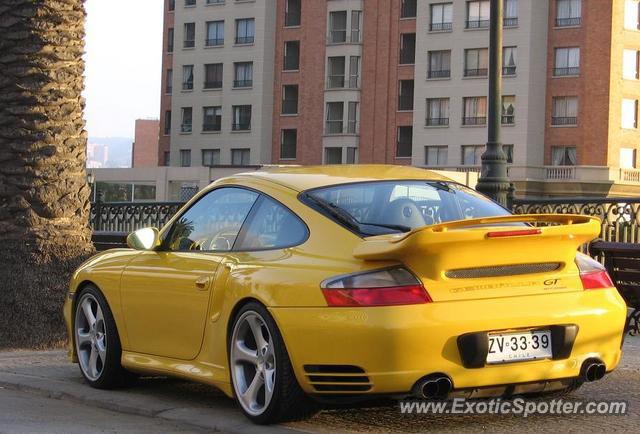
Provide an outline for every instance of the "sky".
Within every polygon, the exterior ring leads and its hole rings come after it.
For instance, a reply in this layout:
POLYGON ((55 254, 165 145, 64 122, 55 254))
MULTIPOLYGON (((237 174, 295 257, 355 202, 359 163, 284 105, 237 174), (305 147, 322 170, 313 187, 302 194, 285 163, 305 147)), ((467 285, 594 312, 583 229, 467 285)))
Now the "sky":
POLYGON ((162 46, 163 0, 87 0, 86 47, 85 93, 86 103, 85 115, 89 137, 134 137, 134 123, 136 119, 159 118, 162 46))

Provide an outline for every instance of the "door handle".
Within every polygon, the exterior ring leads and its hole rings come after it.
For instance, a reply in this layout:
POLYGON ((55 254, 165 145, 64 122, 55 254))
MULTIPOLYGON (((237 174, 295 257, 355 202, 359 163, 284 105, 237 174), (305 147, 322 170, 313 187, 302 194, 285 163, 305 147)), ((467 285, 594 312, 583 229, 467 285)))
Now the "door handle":
POLYGON ((197 278, 194 285, 200 290, 205 290, 208 288, 209 278, 210 277, 204 276, 197 278))

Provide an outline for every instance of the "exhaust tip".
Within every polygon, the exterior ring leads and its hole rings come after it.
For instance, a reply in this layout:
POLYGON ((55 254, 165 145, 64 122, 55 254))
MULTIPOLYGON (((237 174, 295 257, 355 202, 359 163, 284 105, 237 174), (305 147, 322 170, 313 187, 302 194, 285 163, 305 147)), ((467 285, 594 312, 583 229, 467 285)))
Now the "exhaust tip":
POLYGON ((432 374, 418 381, 414 387, 415 393, 414 393, 417 397, 425 399, 446 399, 453 387, 452 382, 449 377, 443 374, 432 374))
POLYGON ((594 359, 588 359, 583 362, 581 370, 581 376, 585 382, 591 382, 599 380, 603 378, 606 372, 606 366, 601 360, 593 358, 594 359))

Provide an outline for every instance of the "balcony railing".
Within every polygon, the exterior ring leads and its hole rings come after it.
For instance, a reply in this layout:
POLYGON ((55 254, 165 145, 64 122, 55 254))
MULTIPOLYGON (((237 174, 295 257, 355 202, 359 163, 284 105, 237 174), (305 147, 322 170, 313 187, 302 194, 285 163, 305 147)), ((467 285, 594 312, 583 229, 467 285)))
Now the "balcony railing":
POLYGON ((501 120, 502 124, 505 125, 511 125, 515 124, 515 115, 502 115, 501 120))
POLYGON ((221 125, 222 124, 213 122, 214 123, 208 122, 204 122, 206 123, 203 123, 202 131, 205 132, 216 132, 221 131, 221 125))
POLYGON ((182 89, 185 90, 193 90, 193 82, 184 82, 182 86, 182 89))
POLYGON ((431 23, 430 26, 429 30, 433 32, 450 31, 452 31, 452 22, 442 22, 438 23, 431 23))
POLYGON ((204 89, 218 89, 222 88, 223 84, 223 82, 221 81, 205 81, 204 84, 204 89))
POLYGON ((486 68, 478 68, 474 69, 465 69, 464 74, 465 77, 486 77, 488 73, 488 69, 486 68))
POLYGON ((580 67, 564 67, 560 68, 554 68, 553 73, 554 76, 574 76, 579 75, 580 71, 580 67))
POLYGON ((557 18, 556 21, 556 27, 564 27, 579 26, 581 23, 581 17, 575 17, 571 18, 557 18))
POLYGON ((409 65, 415 64, 415 48, 404 48, 400 50, 400 64, 409 65))
POLYGON ((299 68, 299 58, 298 56, 288 55, 290 56, 285 56, 284 61, 284 70, 289 71, 298 70, 299 68))
POLYGON ((480 29, 489 28, 490 22, 490 20, 486 19, 488 20, 467 20, 466 23, 466 28, 469 29, 480 29))
POLYGON ((220 46, 224 45, 224 38, 217 38, 213 39, 207 39, 205 40, 205 44, 207 47, 220 46))
POLYGON ((399 95, 398 100, 398 110, 403 111, 409 111, 413 110, 414 106, 414 96, 412 95, 399 95))
POLYGON ((184 133, 191 133, 192 131, 192 124, 183 123, 182 125, 181 123, 181 132, 184 133))
POLYGON ((502 72, 503 76, 509 76, 516 75, 517 66, 505 66, 502 68, 502 72))
POLYGON ((327 81, 327 87, 330 89, 340 88, 344 88, 345 86, 345 76, 343 75, 329 75, 327 81))
POLYGON ((301 16, 300 12, 286 12, 285 15, 285 27, 296 27, 301 25, 301 16))
POLYGON ((233 84, 234 88, 249 88, 253 86, 253 80, 243 79, 245 80, 234 80, 233 84))
POLYGON ((232 125, 232 131, 249 131, 251 128, 251 122, 249 121, 244 121, 246 122, 241 122, 235 123, 235 121, 232 125))
POLYGON ((552 117, 552 125, 560 126, 569 125, 577 125, 577 117, 552 117))
POLYGON ((328 135, 339 134, 343 134, 344 128, 344 124, 342 120, 327 120, 326 122, 325 129, 325 133, 328 135))
POLYGON ((463 125, 471 126, 484 125, 486 124, 486 120, 487 120, 486 116, 477 116, 473 117, 463 117, 462 122, 463 125))
POLYGON ((569 180, 575 178, 575 167, 571 166, 555 166, 551 167, 546 167, 546 179, 551 180, 569 180))
POLYGON ((284 99, 282 105, 282 114, 289 115, 297 114, 298 112, 298 100, 296 99, 284 99))
POLYGON ((335 44, 346 43, 347 41, 347 31, 346 29, 344 30, 330 30, 328 36, 328 43, 331 44, 335 44))
POLYGON ((507 28, 512 27, 517 27, 518 25, 518 17, 507 17, 503 18, 503 27, 507 28))
POLYGON ((194 48, 195 46, 195 40, 184 40, 183 48, 194 48))
POLYGON ((254 42, 254 36, 237 36, 235 39, 235 44, 241 45, 242 44, 253 44, 254 42))
POLYGON ((445 118, 427 118, 426 121, 426 126, 432 127, 435 126, 448 126, 449 124, 449 118, 447 117, 445 118))
POLYGON ((428 73, 428 77, 429 79, 438 78, 450 78, 451 73, 450 69, 445 69, 447 70, 429 70, 428 73))

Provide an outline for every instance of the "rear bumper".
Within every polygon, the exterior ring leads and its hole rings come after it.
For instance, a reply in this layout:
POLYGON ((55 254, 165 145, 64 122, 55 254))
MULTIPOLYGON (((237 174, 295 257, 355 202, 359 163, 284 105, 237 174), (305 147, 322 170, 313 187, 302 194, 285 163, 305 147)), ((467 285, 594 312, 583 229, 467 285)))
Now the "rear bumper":
POLYGON ((283 335, 297 377, 303 389, 310 394, 332 393, 403 394, 409 392, 417 380, 429 374, 442 373, 450 377, 456 390, 511 384, 531 383, 579 377, 581 364, 588 358, 598 358, 604 362, 608 371, 614 370, 620 360, 622 339, 626 318, 626 306, 616 290, 612 289, 494 299, 433 303, 424 305, 366 308, 271 308, 272 313, 283 335), (506 330, 568 324, 577 325, 578 331, 569 355, 557 360, 543 360, 465 368, 458 346, 458 338, 463 335, 493 330, 506 330), (323 374, 332 378, 321 378, 323 368, 333 372, 323 374))

